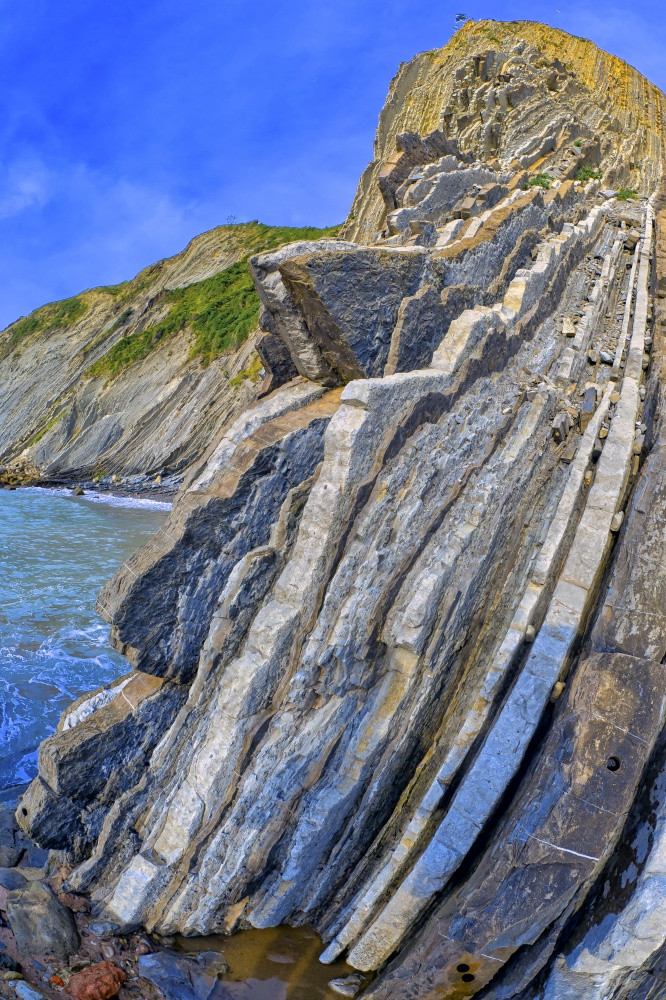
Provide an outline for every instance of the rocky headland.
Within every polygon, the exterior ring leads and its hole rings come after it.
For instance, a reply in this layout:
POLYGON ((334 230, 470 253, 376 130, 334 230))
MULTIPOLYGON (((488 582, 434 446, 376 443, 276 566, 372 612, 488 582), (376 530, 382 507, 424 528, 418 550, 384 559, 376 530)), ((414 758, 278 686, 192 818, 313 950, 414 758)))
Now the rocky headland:
MULTIPOLYGON (((13 485, 80 485, 133 493, 146 492, 175 493, 214 449, 226 423, 272 386, 265 374, 263 354, 271 351, 272 337, 261 334, 258 325, 260 304, 246 266, 249 255, 294 239, 316 239, 338 230, 298 229, 251 223, 221 226, 194 239, 182 253, 151 266, 123 284, 92 289, 70 299, 49 304, 14 322, 0 336, 0 482, 13 485)), ((272 351, 273 367, 280 368, 279 352, 272 351)))
MULTIPOLYGON (((250 256, 250 268, 262 305, 261 380, 235 403, 213 399, 220 430, 195 447, 184 434, 183 455, 198 453, 163 531, 133 556, 100 595, 98 607, 132 669, 123 679, 74 703, 40 749, 39 774, 18 805, 17 822, 67 876, 62 891, 90 901, 94 917, 124 934, 201 935, 283 925, 312 925, 324 939, 323 963, 343 958, 359 973, 336 987, 375 1000, 436 1000, 480 995, 495 1000, 646 1000, 666 996, 666 673, 666 516, 664 331, 666 326, 666 185, 663 177, 665 96, 632 68, 586 41, 536 23, 467 22, 445 48, 424 53, 399 69, 380 119, 373 161, 363 175, 349 218, 336 239, 300 240, 250 256)), ((196 379, 177 398, 197 408, 196 379)), ((144 447, 136 425, 129 451, 144 447)), ((92 390, 76 379, 72 398, 92 390)))

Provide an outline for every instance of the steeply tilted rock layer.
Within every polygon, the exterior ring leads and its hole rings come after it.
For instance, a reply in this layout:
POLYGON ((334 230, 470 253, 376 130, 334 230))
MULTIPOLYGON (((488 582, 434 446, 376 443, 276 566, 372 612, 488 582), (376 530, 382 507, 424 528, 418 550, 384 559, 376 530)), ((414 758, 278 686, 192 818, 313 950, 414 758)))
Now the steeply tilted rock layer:
POLYGON ((380 121, 375 160, 365 173, 343 240, 293 244, 252 259, 251 266, 262 302, 273 391, 230 423, 199 477, 179 496, 165 530, 130 560, 99 598, 116 644, 136 669, 113 688, 79 700, 40 751, 40 773, 18 809, 21 825, 42 843, 73 852, 72 889, 89 892, 115 922, 186 934, 311 922, 327 941, 324 962, 344 953, 356 969, 377 974, 364 994, 376 1000, 455 997, 648 998, 666 992, 666 894, 664 886, 666 655, 664 307, 666 291, 666 187, 662 186, 664 96, 629 67, 585 42, 537 24, 467 24, 444 50, 424 54, 400 69, 380 121))

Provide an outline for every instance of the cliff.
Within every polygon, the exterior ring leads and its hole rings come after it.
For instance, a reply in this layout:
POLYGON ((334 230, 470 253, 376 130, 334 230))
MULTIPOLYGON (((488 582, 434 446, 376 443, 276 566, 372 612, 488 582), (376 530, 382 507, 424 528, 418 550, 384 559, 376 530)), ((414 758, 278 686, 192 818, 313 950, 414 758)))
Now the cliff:
POLYGON ((251 258, 265 329, 290 359, 272 374, 275 389, 228 424, 206 464, 177 500, 165 530, 132 558, 100 595, 99 608, 134 670, 112 688, 79 700, 40 750, 40 773, 18 808, 19 823, 41 844, 70 852, 70 889, 91 893, 100 911, 119 924, 188 934, 311 922, 325 938, 324 963, 343 953, 366 978, 371 1000, 455 998, 648 998, 666 990, 666 894, 663 890, 666 608, 665 382, 666 198, 662 117, 666 98, 631 68, 587 43, 540 24, 468 23, 444 50, 423 54, 399 71, 380 121, 374 160, 364 175, 341 241, 293 244, 251 258))
POLYGON ((259 302, 245 264, 250 254, 299 238, 318 238, 332 231, 273 227, 251 224, 221 226, 194 239, 182 253, 147 268, 129 282, 90 290, 72 298, 44 306, 0 332, 0 480, 15 483, 94 481, 103 486, 143 489, 159 477, 161 490, 175 490, 202 461, 218 439, 224 424, 271 385, 262 382, 263 362, 257 352, 259 302))

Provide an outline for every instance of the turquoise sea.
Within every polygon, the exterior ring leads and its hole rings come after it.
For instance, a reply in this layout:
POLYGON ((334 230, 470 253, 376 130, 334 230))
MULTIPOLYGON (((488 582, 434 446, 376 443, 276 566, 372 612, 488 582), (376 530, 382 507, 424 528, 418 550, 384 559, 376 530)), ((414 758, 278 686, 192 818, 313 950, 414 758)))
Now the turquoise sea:
POLYGON ((31 779, 35 775, 38 743, 53 731, 64 708, 79 695, 114 679, 130 669, 126 661, 111 649, 108 642, 109 628, 93 608, 98 591, 129 555, 161 526, 168 512, 169 504, 91 494, 76 498, 67 491, 36 489, 0 490, 0 794, 31 779))

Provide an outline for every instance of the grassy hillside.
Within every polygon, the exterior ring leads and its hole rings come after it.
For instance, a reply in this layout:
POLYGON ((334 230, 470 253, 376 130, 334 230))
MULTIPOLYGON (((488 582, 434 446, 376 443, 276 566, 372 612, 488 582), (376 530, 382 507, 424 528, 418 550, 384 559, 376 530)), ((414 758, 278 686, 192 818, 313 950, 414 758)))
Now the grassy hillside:
POLYGON ((83 319, 99 296, 108 297, 119 314, 104 332, 105 337, 126 325, 128 331, 85 371, 85 375, 113 378, 132 364, 147 356, 159 342, 187 331, 192 337, 191 356, 199 358, 204 366, 217 356, 240 346, 258 323, 259 303, 247 266, 248 258, 258 252, 269 250, 289 242, 337 235, 338 228, 290 227, 267 226, 256 222, 219 227, 214 232, 231 263, 201 280, 168 289, 162 287, 168 271, 187 252, 152 265, 127 282, 92 289, 75 297, 43 306, 9 326, 0 345, 0 357, 4 357, 19 346, 27 337, 42 336, 74 324, 83 319), (150 291, 155 286, 155 295, 150 308, 161 316, 151 323, 150 315, 144 316, 139 324, 133 305, 139 294, 150 291))

